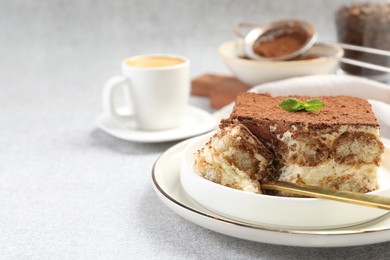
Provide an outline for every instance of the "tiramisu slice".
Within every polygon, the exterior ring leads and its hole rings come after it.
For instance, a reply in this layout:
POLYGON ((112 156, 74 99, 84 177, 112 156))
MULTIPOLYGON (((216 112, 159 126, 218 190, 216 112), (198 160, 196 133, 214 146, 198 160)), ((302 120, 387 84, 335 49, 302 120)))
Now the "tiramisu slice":
MULTIPOLYGON (((261 190, 256 184, 256 180, 260 182, 272 180, 277 180, 338 189, 359 192, 369 192, 378 188, 378 181, 377 170, 380 164, 384 148, 379 135, 379 125, 370 105, 367 100, 348 96, 326 96, 314 97, 324 103, 324 107, 317 111, 308 112, 304 111, 290 112, 283 110, 280 106, 281 102, 289 97, 285 96, 273 97, 268 94, 244 93, 237 97, 234 109, 229 119, 222 122, 219 130, 202 151, 197 154, 196 170, 200 175, 224 185, 240 189, 257 192, 261 190), (220 181, 232 175, 230 171, 240 172, 243 166, 235 162, 244 162, 246 177, 236 178, 234 182, 226 182, 220 181), (262 167, 253 167, 258 163, 262 167), (250 143, 249 147, 243 142, 250 143)), ((294 98, 306 101, 314 98, 306 96, 295 96, 294 98)))

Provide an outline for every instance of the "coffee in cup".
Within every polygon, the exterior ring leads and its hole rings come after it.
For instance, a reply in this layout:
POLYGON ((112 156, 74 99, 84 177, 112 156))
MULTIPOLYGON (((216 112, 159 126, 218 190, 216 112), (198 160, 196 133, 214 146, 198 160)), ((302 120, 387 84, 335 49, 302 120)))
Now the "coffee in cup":
POLYGON ((163 56, 142 56, 142 57, 131 59, 126 60, 125 63, 127 66, 134 67, 150 68, 165 67, 174 66, 185 62, 186 61, 180 58, 163 56))

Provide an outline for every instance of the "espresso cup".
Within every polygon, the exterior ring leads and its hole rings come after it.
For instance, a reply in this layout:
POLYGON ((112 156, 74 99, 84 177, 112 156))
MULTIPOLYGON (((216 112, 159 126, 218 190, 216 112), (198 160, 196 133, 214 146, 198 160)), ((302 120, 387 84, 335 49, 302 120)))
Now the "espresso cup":
POLYGON ((104 112, 120 123, 125 123, 134 119, 139 129, 153 131, 168 129, 177 127, 181 125, 189 98, 190 94, 190 64, 189 60, 181 56, 160 54, 151 55, 143 55, 131 57, 124 60, 121 65, 122 69, 122 75, 113 77, 105 84, 103 92, 103 106, 104 112), (128 110, 134 112, 131 114, 120 114, 118 111, 119 103, 117 98, 121 96, 128 110))

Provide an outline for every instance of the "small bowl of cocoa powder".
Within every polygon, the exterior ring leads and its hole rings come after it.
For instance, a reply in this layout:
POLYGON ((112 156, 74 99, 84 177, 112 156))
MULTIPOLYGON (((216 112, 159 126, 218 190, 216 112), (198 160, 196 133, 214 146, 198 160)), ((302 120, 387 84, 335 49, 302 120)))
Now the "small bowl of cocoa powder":
POLYGON ((309 49, 305 52, 288 60, 256 60, 249 57, 242 51, 242 39, 235 39, 237 40, 228 41, 221 44, 218 49, 218 52, 226 65, 234 75, 239 80, 252 86, 266 82, 300 76, 322 74, 334 74, 338 66, 338 59, 343 56, 344 50, 340 47, 335 45, 316 43, 309 49))

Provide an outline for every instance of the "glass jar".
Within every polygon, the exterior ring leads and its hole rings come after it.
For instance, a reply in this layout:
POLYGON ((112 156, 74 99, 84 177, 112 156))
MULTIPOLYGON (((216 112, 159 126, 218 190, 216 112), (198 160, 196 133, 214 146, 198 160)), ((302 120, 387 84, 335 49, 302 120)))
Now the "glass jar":
MULTIPOLYGON (((343 43, 367 47, 390 51, 390 3, 383 1, 369 1, 365 2, 355 2, 351 4, 341 6, 336 12, 335 18, 338 42, 343 43)), ((345 50, 344 57, 387 67, 390 65, 390 57, 349 50, 345 50)), ((366 77, 379 80, 383 80, 388 79, 389 74, 378 71, 347 64, 341 64, 341 68, 347 73, 366 77)))

